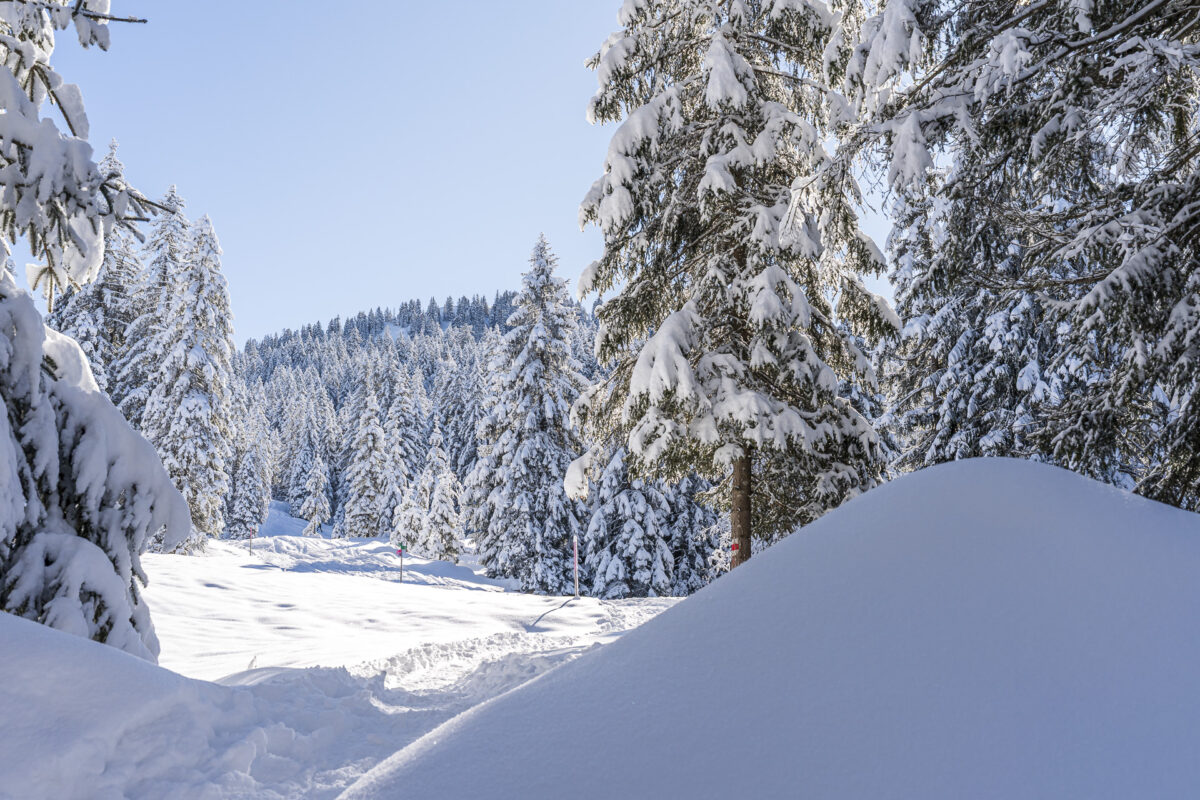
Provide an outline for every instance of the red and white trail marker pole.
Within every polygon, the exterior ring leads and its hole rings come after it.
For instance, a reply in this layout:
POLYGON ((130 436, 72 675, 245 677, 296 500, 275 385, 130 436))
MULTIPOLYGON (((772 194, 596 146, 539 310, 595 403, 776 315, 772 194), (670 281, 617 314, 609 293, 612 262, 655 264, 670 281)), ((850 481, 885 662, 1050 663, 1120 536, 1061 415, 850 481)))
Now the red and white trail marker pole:
POLYGON ((252 546, 254 535, 252 531, 248 539, 248 552, 252 554, 253 551, 252 546))
POLYGON ((574 566, 575 597, 578 599, 580 597, 579 582, 579 568, 578 545, 578 536, 573 534, 574 566))

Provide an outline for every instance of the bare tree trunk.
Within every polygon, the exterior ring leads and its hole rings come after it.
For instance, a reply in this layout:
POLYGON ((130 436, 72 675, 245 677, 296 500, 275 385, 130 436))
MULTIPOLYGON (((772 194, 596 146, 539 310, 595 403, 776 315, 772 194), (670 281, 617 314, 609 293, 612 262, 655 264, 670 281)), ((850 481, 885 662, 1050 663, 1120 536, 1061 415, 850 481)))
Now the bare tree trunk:
POLYGON ((747 454, 736 460, 733 465, 733 471, 731 495, 731 508, 732 560, 731 567, 737 567, 749 559, 752 553, 751 534, 751 457, 747 454))

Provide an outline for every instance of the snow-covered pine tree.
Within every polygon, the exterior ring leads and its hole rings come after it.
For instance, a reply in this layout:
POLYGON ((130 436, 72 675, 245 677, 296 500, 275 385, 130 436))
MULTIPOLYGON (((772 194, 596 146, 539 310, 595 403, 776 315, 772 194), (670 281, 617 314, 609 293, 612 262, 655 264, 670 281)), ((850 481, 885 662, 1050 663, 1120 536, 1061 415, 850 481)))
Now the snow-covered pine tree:
MULTIPOLYGON (((610 295, 599 309, 598 357, 613 370, 576 407, 597 442, 622 435, 636 465, 675 480, 693 472, 718 481, 730 510, 739 564, 751 554, 751 536, 791 530, 877 484, 882 466, 875 433, 839 390, 846 380, 874 383, 871 364, 838 322, 850 323, 861 335, 880 336, 897 324, 885 302, 865 289, 860 276, 881 272, 884 260, 856 222, 858 191, 850 171, 837 168, 825 145, 844 120, 842 98, 824 88, 841 68, 840 27, 854 21, 854 7, 835 15, 821 5, 782 0, 748 3, 723 0, 665 0, 624 5, 618 17, 622 27, 591 61, 600 83, 588 113, 593 122, 623 121, 612 138, 603 174, 583 200, 580 222, 598 224, 605 238, 605 254, 581 276, 580 294, 610 295), (784 225, 789 199, 794 201, 790 224, 784 225)), ((573 492, 585 491, 582 463, 574 469, 573 492)))
POLYGON ((1041 376, 1071 374, 1073 389, 1038 406, 1030 435, 1041 454, 1078 471, 1120 483, 1141 476, 1141 491, 1187 507, 1197 502, 1200 416, 1190 405, 1200 368, 1196 353, 1199 206, 1193 201, 1200 188, 1200 94, 1197 90, 1200 35, 1195 5, 1179 0, 1049 0, 1017 8, 990 0, 889 0, 865 23, 847 73, 853 104, 862 122, 847 151, 856 155, 878 146, 888 162, 888 183, 910 208, 937 201, 939 216, 950 222, 944 237, 962 251, 980 253, 978 225, 1000 229, 982 240, 992 251, 981 264, 947 275, 937 290, 950 297, 974 297, 987 288, 1012 307, 1024 293, 1049 299, 1062 317, 1060 346, 1026 365, 1041 376), (1014 246, 1020 259, 1013 270, 996 271, 1014 246), (936 158, 947 166, 945 180, 928 179, 936 158), (1156 409, 1156 394, 1170 401, 1165 415, 1156 409))
MULTIPOLYGON (((159 647, 140 588, 147 578, 138 563, 149 537, 161 529, 166 542, 179 542, 188 531, 187 508, 153 453, 98 390, 82 353, 71 340, 45 328, 31 297, 18 288, 9 269, 0 270, 0 398, 0 463, 6 464, 0 490, 0 610, 108 644, 153 661, 159 647)), ((94 279, 103 259, 103 238, 124 219, 146 213, 139 195, 117 180, 106 180, 93 160, 86 138, 88 126, 77 86, 65 83, 50 62, 57 31, 73 26, 83 46, 108 46, 107 0, 51 1, 36 4, 0 3, 0 79, 8 87, 0 127, 0 244, 5 254, 23 236, 42 269, 33 271, 46 287, 80 286, 94 279), (58 133, 54 120, 40 117, 50 91, 55 93, 54 109, 63 116, 69 134, 58 133)))
POLYGON ((310 493, 307 486, 313 463, 322 454, 317 432, 312 423, 311 407, 303 410, 288 420, 305 420, 302 430, 290 425, 288 441, 296 444, 288 464, 290 474, 286 498, 291 508, 296 512, 310 493))
MULTIPOLYGON (((87 357, 97 384, 102 391, 109 391, 109 375, 114 363, 125 348, 125 330, 133 319, 132 292, 142 268, 137 254, 136 235, 124 226, 115 226, 105 235, 103 259, 95 280, 64 291, 47 317, 47 326, 75 339, 87 357)), ((117 142, 113 140, 108 153, 99 166, 101 175, 118 184, 124 184, 124 167, 116 155, 117 142)))
POLYGON ((155 349, 165 355, 150 379, 151 388, 142 417, 142 431, 162 456, 164 465, 189 504, 195 533, 185 550, 202 546, 205 537, 219 537, 224 529, 224 500, 229 486, 228 466, 232 449, 231 385, 235 378, 232 372, 233 332, 227 285, 220 271, 220 245, 207 215, 196 224, 194 246, 177 281, 178 293, 172 298, 155 349))
POLYGON ((494 448, 505 427, 505 419, 493 413, 500 394, 501 378, 507 370, 504 342, 497 328, 490 327, 480 344, 480 359, 482 363, 480 381, 483 391, 479 403, 475 440, 477 449, 475 461, 463 481, 462 505, 464 528, 467 537, 477 537, 479 533, 489 529, 493 512, 499 510, 486 500, 495 488, 500 485, 503 474, 494 448))
POLYGON ((321 456, 317 452, 310 462, 309 473, 306 483, 306 495, 298 509, 300 518, 307 522, 303 532, 305 537, 319 537, 321 527, 330 519, 329 486, 327 469, 321 456))
POLYGON ((425 468, 419 480, 415 496, 427 503, 424 522, 420 533, 419 546, 421 553, 429 558, 457 563, 460 550, 458 540, 461 531, 460 504, 461 487, 449 464, 440 429, 435 425, 430 444, 425 468))
POLYGON ((689 476, 666 490, 669 511, 666 518, 673 566, 673 581, 670 594, 677 596, 687 596, 702 588, 717 577, 716 557, 722 546, 719 534, 719 520, 715 511, 702 503, 700 495, 710 491, 711 484, 695 476, 689 476))
POLYGON ((104 308, 98 279, 77 289, 66 288, 57 299, 53 310, 45 316, 47 326, 71 338, 78 343, 92 369, 93 377, 101 391, 106 391, 108 383, 106 365, 110 362, 102 336, 104 329, 104 308))
POLYGON ((454 356, 439 366, 439 380, 435 381, 439 423, 441 427, 448 460, 457 477, 464 481, 477 457, 476 430, 480 416, 479 396, 482 389, 482 379, 478 367, 478 348, 468 328, 458 327, 447 332, 454 356))
MULTIPOLYGON (((481 425, 482 439, 490 444, 485 469, 496 470, 495 484, 479 501, 474 520, 486 522, 486 528, 475 529, 482 563, 490 575, 519 579, 524 590, 550 594, 566 594, 571 583, 570 541, 579 529, 580 511, 563 489, 567 468, 581 448, 568 418, 583 381, 570 354, 570 339, 576 323, 575 313, 562 281, 553 274, 557 262, 544 237, 540 237, 533 251, 530 270, 525 275, 503 344, 503 361, 496 402, 481 425)), ((482 487, 476 483, 472 492, 482 493, 482 487)))
POLYGON ((414 485, 409 492, 404 493, 400 503, 392 512, 389 541, 393 548, 411 547, 415 544, 420 547, 419 543, 423 541, 426 513, 420 506, 418 496, 414 485))
MULTIPOLYGON (((1021 274, 1024 248, 1008 238, 1001 221, 978 216, 977 208, 916 198, 911 211, 903 199, 896 204, 901 214, 889 242, 896 267, 891 274, 898 309, 907 322, 900 339, 886 344, 879 354, 881 373, 891 401, 889 422, 899 439, 894 465, 902 472, 946 461, 984 456, 1044 457, 1031 437, 1038 426, 1039 409, 1057 403, 1087 379, 1087 374, 1051 366, 1064 346, 1062 320, 1053 303, 1041 293, 1000 287, 1001 280, 1017 278, 1021 274), (981 283, 966 276, 984 266, 990 277, 981 283)), ((988 194, 1010 191, 999 173, 988 194)))
POLYGON ((138 429, 142 429, 145 406, 154 385, 154 380, 167 355, 164 349, 166 329, 171 308, 180 292, 180 284, 187 260, 193 249, 191 224, 183 214, 184 200, 171 185, 160 204, 173 212, 160 215, 154 222, 148 244, 149 262, 145 271, 139 275, 133 291, 134 317, 125 332, 126 347, 117 357, 113 367, 111 392, 114 400, 126 418, 138 429))
POLYGON ((624 447, 618 447, 601 473, 597 484, 593 510, 581 547, 585 560, 584 569, 592 579, 591 595, 606 599, 671 595, 674 587, 674 561, 669 540, 670 533, 667 521, 670 509, 667 499, 656 481, 630 477, 624 447))
POLYGON ((356 537, 371 538, 388 535, 391 529, 391 515, 386 513, 383 506, 390 493, 386 436, 381 425, 379 405, 373 387, 367 384, 363 396, 363 409, 351 444, 349 465, 345 476, 346 496, 343 515, 334 531, 334 536, 338 538, 356 537))
POLYGON ((383 519, 385 524, 391 525, 399 508, 410 493, 419 473, 414 468, 421 460, 422 441, 420 435, 420 425, 412 392, 410 373, 394 367, 392 383, 394 390, 384 423, 384 428, 387 447, 390 495, 386 498, 383 508, 383 519))
POLYGON ((451 466, 460 481, 465 480, 473 468, 478 457, 477 431, 479 422, 482 417, 483 396, 487 390, 488 382, 480 364, 478 348, 476 345, 470 362, 465 364, 459 378, 461 397, 460 413, 453 419, 455 451, 447 453, 451 461, 451 466))
POLYGON ((186 504, 169 479, 152 448, 135 433, 95 385, 82 352, 71 340, 45 328, 31 297, 17 287, 8 269, 0 272, 0 335, 5 341, 0 367, 0 394, 9 412, 0 418, 0 443, 6 450, 0 505, 0 610, 117 647, 152 661, 160 649, 139 587, 147 581, 138 558, 156 533, 169 548, 185 540, 190 527, 186 504))
POLYGON ((270 503, 270 490, 272 482, 270 445, 266 420, 260 405, 249 402, 244 384, 235 380, 233 390, 233 419, 236 423, 233 437, 229 495, 225 515, 225 539, 247 539, 255 535, 268 515, 270 503))

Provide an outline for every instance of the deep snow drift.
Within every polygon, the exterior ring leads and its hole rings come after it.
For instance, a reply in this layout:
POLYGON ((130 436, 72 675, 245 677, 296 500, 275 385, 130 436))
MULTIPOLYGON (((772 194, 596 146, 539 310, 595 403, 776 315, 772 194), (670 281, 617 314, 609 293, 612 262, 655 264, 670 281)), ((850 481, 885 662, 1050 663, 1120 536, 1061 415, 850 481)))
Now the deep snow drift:
POLYGON ((449 721, 383 763, 346 793, 345 798, 752 797, 860 798, 1179 797, 1194 795, 1200 774, 1200 518, 1049 467, 1004 459, 949 464, 907 476, 855 500, 619 640, 449 721))

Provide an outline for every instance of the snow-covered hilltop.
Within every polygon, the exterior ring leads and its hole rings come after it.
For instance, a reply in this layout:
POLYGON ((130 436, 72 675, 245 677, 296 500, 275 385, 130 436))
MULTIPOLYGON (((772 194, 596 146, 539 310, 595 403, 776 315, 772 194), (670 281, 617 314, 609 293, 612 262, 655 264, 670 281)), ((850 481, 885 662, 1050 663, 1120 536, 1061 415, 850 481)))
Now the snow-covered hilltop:
POLYGON ((387 761, 343 796, 348 800, 471 797, 692 798, 773 797, 859 798, 1184 797, 1200 786, 1200 693, 1194 671, 1200 655, 1200 519, 1052 467, 998 459, 957 462, 906 476, 851 502, 614 643, 449 722, 387 761))

